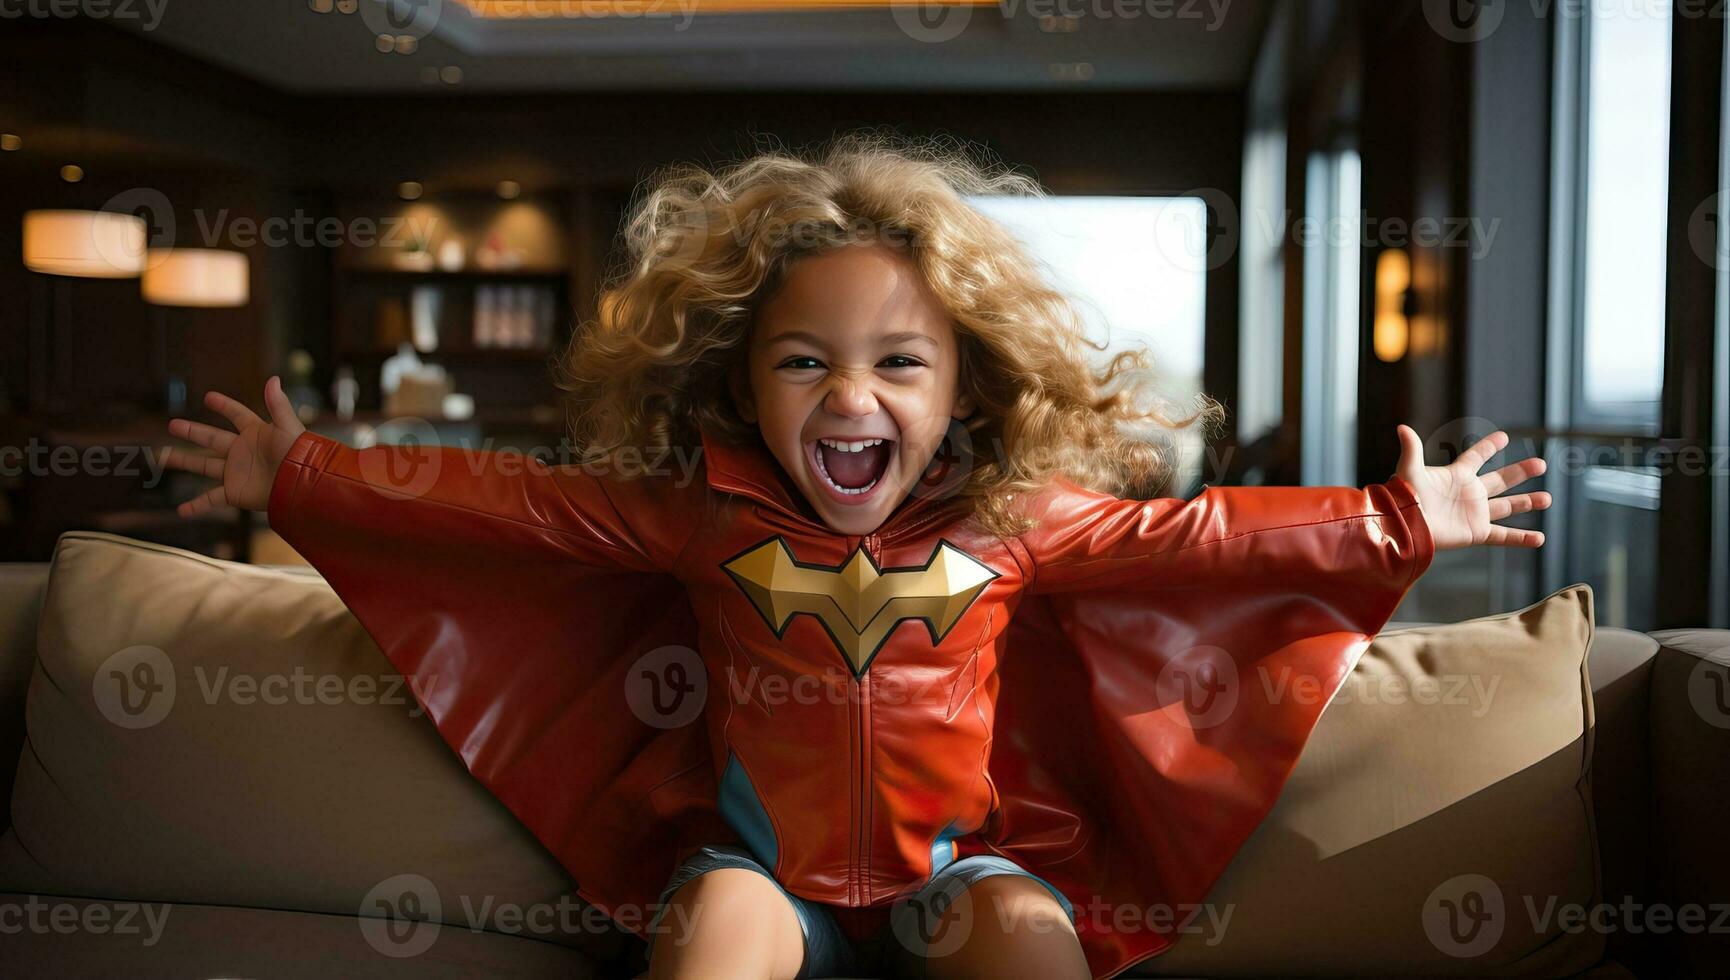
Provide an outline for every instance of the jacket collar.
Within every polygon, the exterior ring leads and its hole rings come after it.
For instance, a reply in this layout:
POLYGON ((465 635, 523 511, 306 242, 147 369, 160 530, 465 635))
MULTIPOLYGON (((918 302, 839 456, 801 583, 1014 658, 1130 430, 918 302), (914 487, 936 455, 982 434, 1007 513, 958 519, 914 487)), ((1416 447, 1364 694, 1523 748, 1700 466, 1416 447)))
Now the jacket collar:
MULTIPOLYGON (((796 520, 828 530, 761 440, 756 438, 743 445, 730 443, 707 429, 700 432, 704 468, 708 485, 716 491, 744 496, 796 520)), ((914 517, 932 511, 940 504, 952 502, 950 498, 913 494, 902 501, 875 533, 880 535, 903 525, 914 517)))

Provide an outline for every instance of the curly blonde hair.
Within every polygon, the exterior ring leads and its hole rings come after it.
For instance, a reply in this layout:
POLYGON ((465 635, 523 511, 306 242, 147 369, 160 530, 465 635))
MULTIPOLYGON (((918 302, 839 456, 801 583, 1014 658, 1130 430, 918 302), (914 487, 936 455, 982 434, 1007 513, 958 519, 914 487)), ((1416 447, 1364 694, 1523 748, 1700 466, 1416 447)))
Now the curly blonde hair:
POLYGON ((991 532, 1013 535, 1031 526, 1010 504, 1015 495, 1035 491, 1060 474, 1088 488, 1122 497, 1147 498, 1169 492, 1175 467, 1168 430, 1200 424, 1205 432, 1224 416, 1219 404, 1203 395, 1187 417, 1168 416, 1154 395, 1151 356, 1143 349, 1123 351, 1101 364, 1072 301, 1046 283, 1037 264, 1013 235, 964 201, 965 195, 1045 196, 1038 181, 995 163, 977 161, 958 140, 904 138, 859 130, 803 154, 770 148, 718 170, 685 163, 660 170, 644 184, 622 232, 628 261, 609 278, 594 318, 580 325, 554 371, 567 403, 573 441, 593 457, 614 459, 627 448, 657 450, 698 445, 700 430, 735 443, 762 437, 735 409, 727 378, 742 362, 756 311, 780 286, 792 261, 853 243, 876 242, 900 249, 911 258, 958 331, 961 385, 977 408, 965 424, 971 466, 954 493, 971 501, 974 519, 991 532))

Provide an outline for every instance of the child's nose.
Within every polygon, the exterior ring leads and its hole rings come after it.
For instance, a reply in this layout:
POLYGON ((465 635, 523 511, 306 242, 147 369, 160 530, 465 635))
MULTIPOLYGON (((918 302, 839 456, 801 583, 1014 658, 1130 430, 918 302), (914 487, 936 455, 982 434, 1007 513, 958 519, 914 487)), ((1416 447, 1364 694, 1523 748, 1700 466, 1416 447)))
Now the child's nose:
POLYGON ((874 414, 877 410, 877 401, 869 386, 848 378, 841 377, 834 380, 825 401, 825 408, 833 414, 850 417, 862 417, 874 414))

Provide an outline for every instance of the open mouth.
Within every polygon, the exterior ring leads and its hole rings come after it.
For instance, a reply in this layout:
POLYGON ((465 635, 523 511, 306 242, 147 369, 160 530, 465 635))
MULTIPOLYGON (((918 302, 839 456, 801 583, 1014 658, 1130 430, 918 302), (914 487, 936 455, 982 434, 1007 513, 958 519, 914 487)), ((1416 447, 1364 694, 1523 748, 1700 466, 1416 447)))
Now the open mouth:
POLYGON ((821 438, 811 443, 814 466, 820 479, 831 492, 851 503, 860 502, 875 489, 886 472, 894 450, 895 440, 872 438, 853 440, 821 438))

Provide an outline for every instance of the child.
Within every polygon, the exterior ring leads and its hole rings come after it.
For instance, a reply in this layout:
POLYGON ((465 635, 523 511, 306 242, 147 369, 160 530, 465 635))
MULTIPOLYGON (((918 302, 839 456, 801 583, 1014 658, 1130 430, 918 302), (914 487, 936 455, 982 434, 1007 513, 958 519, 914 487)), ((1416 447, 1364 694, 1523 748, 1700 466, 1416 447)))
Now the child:
POLYGON ((579 894, 648 940, 652 976, 827 976, 877 968, 940 977, 1106 977, 1170 946, 1176 910, 1197 904, 1272 804, 1322 709, 1438 548, 1541 545, 1541 535, 1491 522, 1550 505, 1547 493, 1504 493, 1545 469, 1535 458, 1476 473, 1508 440, 1494 432, 1448 466, 1426 467, 1417 434, 1403 425, 1397 476, 1366 488, 1210 488, 1189 501, 1164 497, 1171 469, 1146 429, 1210 423, 1218 408, 1167 419, 1143 390, 1146 355, 1126 354, 1097 371, 1076 314, 1010 234, 965 204, 963 194, 1040 194, 1037 184, 937 146, 850 135, 811 157, 768 152, 714 174, 689 166, 660 174, 627 225, 632 265, 575 338, 559 370, 586 465, 549 466, 520 456, 410 447, 351 449, 302 429, 274 377, 265 388, 270 421, 214 391, 205 399, 236 431, 175 419, 170 430, 215 455, 173 454, 172 463, 221 481, 182 513, 224 504, 269 511, 272 527, 319 569, 419 692, 445 740, 573 874, 579 894))

